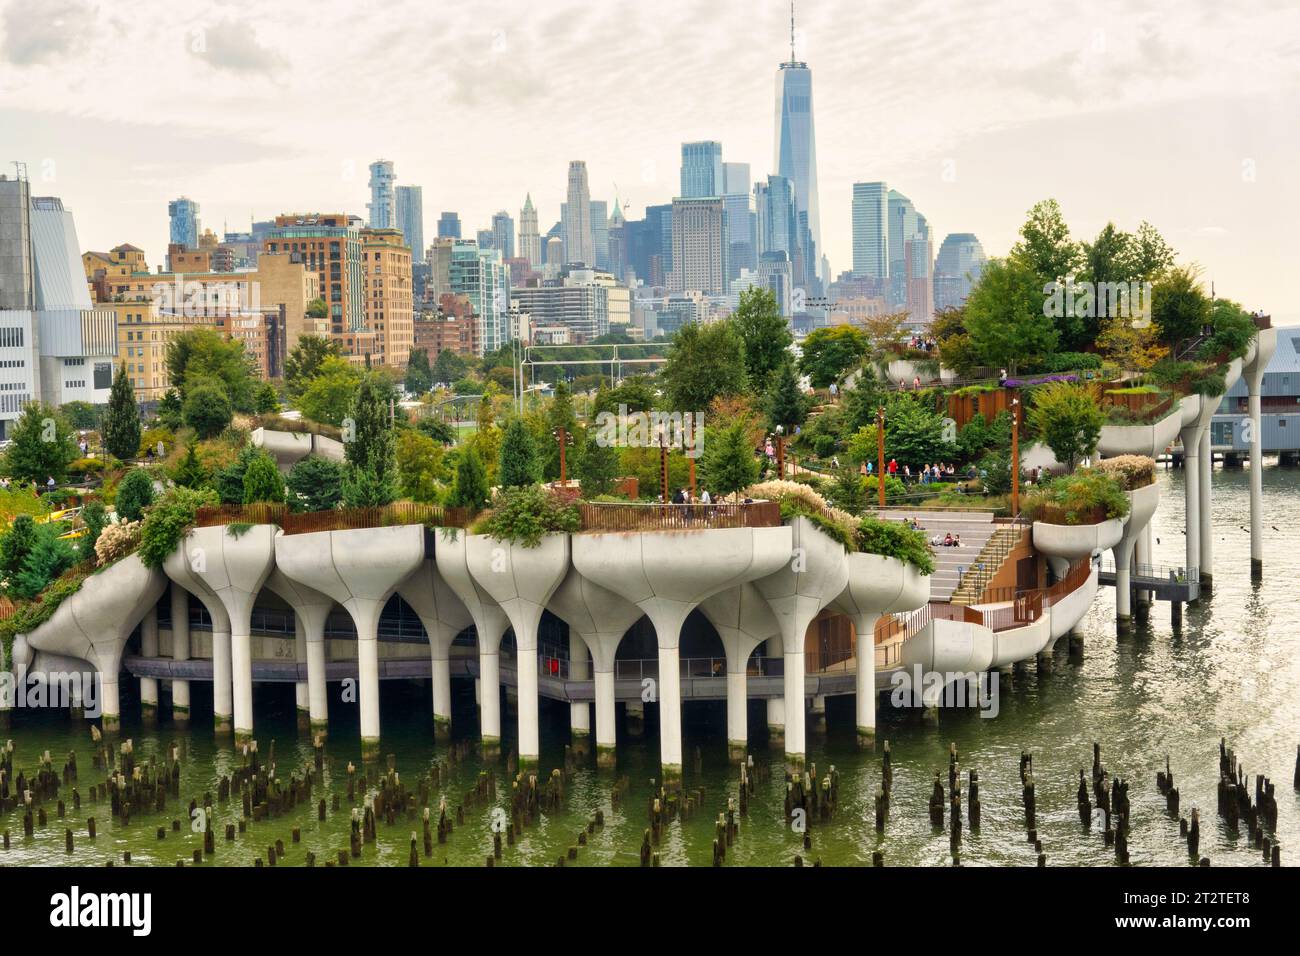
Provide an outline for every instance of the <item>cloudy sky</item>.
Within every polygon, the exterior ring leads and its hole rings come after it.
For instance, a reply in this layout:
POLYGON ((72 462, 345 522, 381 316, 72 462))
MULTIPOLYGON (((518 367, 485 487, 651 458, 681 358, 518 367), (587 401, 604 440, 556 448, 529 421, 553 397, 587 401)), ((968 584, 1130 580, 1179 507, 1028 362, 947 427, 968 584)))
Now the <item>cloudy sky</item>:
MULTIPOLYGON (((775 72, 789 48, 788 4, 766 0, 570 3, 565 0, 359 3, 354 0, 134 0, 0 0, 0 162, 25 161, 37 193, 59 195, 73 211, 86 249, 135 242, 155 264, 166 250, 166 200, 184 194, 199 201, 204 226, 235 229, 283 211, 344 210, 365 216, 367 164, 380 156, 395 161, 398 181, 424 186, 426 236, 442 209, 458 210, 470 235, 502 207, 515 215, 530 190, 544 231, 558 218, 569 160, 586 159, 594 198, 623 200, 632 218, 676 193, 681 141, 720 139, 726 160, 748 162, 755 177, 772 171, 775 72)), ((1237 11, 1220 2, 1009 0, 995 3, 802 0, 798 8, 797 52, 813 69, 824 245, 836 273, 851 266, 850 200, 853 181, 883 180, 906 194, 929 219, 937 246, 947 232, 976 232, 991 255, 1005 254, 1030 204, 1048 196, 1058 198, 1076 235, 1091 236, 1109 219, 1128 229, 1147 219, 1225 295, 1300 323, 1296 230, 1300 208, 1300 7, 1291 0, 1257 0, 1237 11)))

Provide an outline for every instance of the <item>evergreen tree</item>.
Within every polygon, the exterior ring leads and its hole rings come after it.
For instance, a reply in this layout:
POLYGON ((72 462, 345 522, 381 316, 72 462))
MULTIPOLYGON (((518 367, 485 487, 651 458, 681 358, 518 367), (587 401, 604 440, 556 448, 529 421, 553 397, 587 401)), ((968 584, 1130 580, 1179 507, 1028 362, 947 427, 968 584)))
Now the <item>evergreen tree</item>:
POLYGON ((706 486, 716 498, 737 493, 755 482, 759 474, 759 468, 744 422, 734 422, 707 436, 707 443, 703 458, 703 474, 706 486))
POLYGON ((783 426, 788 433, 793 434, 796 427, 801 426, 807 418, 807 401, 799 387, 799 383, 793 360, 787 356, 773 375, 765 397, 766 412, 771 427, 783 426))
POLYGON ((433 375, 425 349, 412 349, 409 353, 404 383, 407 392, 414 395, 419 395, 429 391, 433 384, 433 375))
POLYGON ((448 500, 449 506, 464 508, 472 512, 477 512, 488 502, 490 493, 486 471, 482 461, 472 446, 466 446, 460 449, 454 481, 448 500))
POLYGON ((350 411, 352 440, 345 442, 345 458, 353 470, 353 478, 370 475, 380 482, 392 483, 395 479, 394 439, 388 404, 392 395, 391 387, 373 371, 362 379, 350 411))
POLYGON ((171 477, 174 483, 182 487, 195 488, 201 487, 207 483, 210 477, 209 471, 202 463, 197 454, 197 442, 189 442, 185 456, 174 470, 171 477))
POLYGON ((157 417, 164 426, 174 431, 180 428, 184 424, 183 415, 183 406, 180 394, 175 388, 167 390, 159 402, 157 410, 157 417))
POLYGON ((313 512, 331 510, 337 507, 342 498, 342 486, 345 474, 344 466, 323 457, 313 454, 305 457, 293 466, 287 479, 290 503, 296 511, 313 512))
POLYGON ((138 453, 141 436, 141 424, 138 406, 134 397, 133 387, 123 364, 113 380, 103 426, 102 437, 106 451, 120 459, 134 459, 138 453))
POLYGON ((342 501, 345 508, 358 508, 381 507, 396 500, 397 494, 392 468, 381 474, 375 467, 368 465, 358 466, 354 465, 347 468, 342 487, 342 501))
POLYGON ((182 405, 182 416, 185 424, 194 429, 200 438, 211 438, 223 431, 232 421, 233 409, 228 393, 220 381, 213 379, 192 382, 182 405))
POLYGON ((260 415, 277 414, 281 409, 279 398, 273 385, 269 382, 263 382, 257 390, 255 398, 255 410, 260 415))
MULTIPOLYGON (((553 399, 547 410, 545 419, 547 431, 545 439, 545 448, 543 474, 544 480, 559 480, 559 457, 558 430, 563 427, 569 436, 575 436, 577 429, 577 420, 573 405, 572 397, 568 384, 561 380, 556 384, 553 399)), ((567 464, 572 472, 574 463, 572 454, 569 454, 567 464)), ((571 452, 575 446, 569 446, 571 452)))
POLYGON ((213 483, 222 504, 239 504, 243 502, 244 475, 254 459, 263 452, 251 445, 246 445, 241 450, 235 461, 228 466, 217 471, 213 477, 213 483))
POLYGON ((517 417, 511 419, 506 428, 500 449, 499 460, 498 482, 503 487, 529 486, 538 482, 540 471, 536 444, 524 421, 517 417))
POLYGON ((0 576, 12 584, 14 578, 20 569, 27 555, 36 543, 38 528, 30 514, 18 514, 9 529, 0 540, 0 576))
POLYGON ((334 340, 314 335, 304 335, 299 338, 298 342, 285 358, 283 366, 285 388, 291 399, 297 402, 317 375, 322 364, 329 357, 339 357, 343 354, 340 345, 334 340))
POLYGON ((154 502, 154 494, 153 481, 145 469, 135 468, 126 474, 118 486, 115 507, 120 518, 125 521, 136 521, 143 517, 144 509, 154 502))
POLYGON ((282 504, 285 498, 285 484, 277 466, 271 457, 263 452, 252 460, 245 471, 243 481, 243 504, 261 503, 282 504))
POLYGON ((580 482, 582 496, 588 500, 611 493, 619 475, 620 460, 617 449, 601 442, 598 437, 599 429, 592 427, 587 427, 582 452, 575 469, 576 474, 580 482))
POLYGON ((459 380, 464 376, 468 366, 465 360, 455 352, 448 349, 442 349, 438 354, 431 368, 432 381, 439 383, 451 384, 459 380))
POLYGON ((76 553, 68 542, 59 538, 56 528, 52 525, 39 526, 34 545, 25 557, 21 568, 10 585, 13 593, 22 598, 31 599, 40 594, 48 585, 76 563, 76 553))
POLYGON ((95 544, 100 533, 108 522, 107 512, 103 503, 97 500, 83 507, 80 516, 86 532, 78 541, 79 559, 93 561, 96 557, 95 544))

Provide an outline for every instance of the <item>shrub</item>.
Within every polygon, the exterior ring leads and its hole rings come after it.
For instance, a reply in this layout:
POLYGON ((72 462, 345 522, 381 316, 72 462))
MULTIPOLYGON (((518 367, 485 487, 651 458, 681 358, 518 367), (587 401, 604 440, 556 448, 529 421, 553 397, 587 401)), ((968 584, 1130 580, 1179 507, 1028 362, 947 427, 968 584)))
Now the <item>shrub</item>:
POLYGON ((472 527, 475 534, 487 534, 500 541, 518 543, 527 548, 538 547, 544 534, 560 532, 578 532, 581 527, 580 515, 577 507, 566 499, 537 485, 504 489, 497 494, 490 510, 472 527))
POLYGON ((149 508, 141 524, 139 552, 141 559, 148 567, 158 568, 175 549, 194 524, 199 507, 215 505, 219 502, 217 496, 209 490, 196 490, 177 487, 172 489, 159 501, 149 508))
POLYGON ((1118 482, 1124 491, 1132 491, 1152 484, 1155 480, 1155 462, 1151 457, 1136 455, 1121 455, 1099 461, 1097 468, 1118 482))
POLYGON ((137 521, 141 519, 146 508, 155 501, 153 482, 146 471, 137 467, 129 471, 118 486, 115 507, 119 516, 126 521, 137 521))
POLYGON ((1067 525, 1093 524, 1099 521, 1124 517, 1129 511, 1129 502, 1119 482, 1101 469, 1087 468, 1045 482, 1027 496, 1025 510, 1034 520, 1067 525))
POLYGON ((102 530, 108 523, 108 517, 104 504, 99 501, 93 501, 85 506, 81 511, 80 518, 86 533, 79 539, 78 548, 82 559, 89 560, 94 559, 96 555, 95 547, 97 539, 102 530))
POLYGON ((58 537, 63 526, 50 523, 38 526, 35 541, 23 560, 21 568, 9 583, 9 591, 20 598, 31 599, 43 592, 47 586, 76 563, 77 553, 69 542, 58 537))
POLYGON ((273 459, 267 454, 263 452, 251 460, 243 476, 243 493, 242 500, 244 504, 263 502, 281 504, 285 501, 285 483, 273 459))
POLYGON ((855 530, 855 544, 858 551, 899 559, 913 565, 923 575, 931 575, 935 569, 934 558, 924 532, 912 529, 906 523, 883 520, 868 516, 859 521, 855 530))
POLYGON ((183 421, 203 438, 209 438, 221 433, 230 424, 233 414, 233 409, 230 398, 226 390, 218 381, 202 381, 201 383, 188 390, 182 408, 183 421))
POLYGON ((104 566, 115 562, 128 555, 138 547, 141 539, 141 521, 119 522, 105 526, 94 541, 94 551, 97 565, 104 566))
POLYGON ((857 520, 852 514, 829 505, 823 497, 807 485, 785 480, 771 480, 750 486, 745 491, 745 496, 757 500, 772 500, 779 503, 783 522, 798 516, 806 517, 817 527, 850 551, 854 550, 853 529, 857 520))
POLYGON ((337 507, 342 497, 342 484, 345 468, 340 464, 316 455, 308 455, 295 464, 289 474, 286 482, 289 494, 289 502, 295 511, 313 512, 331 510, 337 507))

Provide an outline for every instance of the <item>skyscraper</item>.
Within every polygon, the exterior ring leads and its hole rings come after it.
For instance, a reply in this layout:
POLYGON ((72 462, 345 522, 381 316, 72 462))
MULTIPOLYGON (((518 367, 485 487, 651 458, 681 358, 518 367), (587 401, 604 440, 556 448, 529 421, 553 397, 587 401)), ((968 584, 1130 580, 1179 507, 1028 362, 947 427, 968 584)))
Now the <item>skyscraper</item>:
POLYGON ((169 243, 181 244, 189 248, 197 247, 200 230, 199 203, 185 197, 168 202, 169 226, 169 243))
POLYGON ((591 266, 595 264, 595 255, 592 231, 590 199, 587 171, 584 161, 570 161, 568 173, 567 200, 562 209, 563 233, 566 263, 580 263, 591 266))
POLYGON ((379 160, 369 166, 370 177, 369 182, 371 201, 367 204, 370 228, 396 228, 394 183, 395 178, 393 161, 379 160))
POLYGON ((890 256, 889 211, 888 188, 882 181, 853 184, 852 215, 852 273, 855 278, 869 278, 883 281, 889 277, 890 256))
POLYGON ((751 207, 750 184, 750 169, 748 163, 723 163, 722 193, 727 213, 728 282, 738 277, 743 270, 755 271, 756 257, 754 250, 755 217, 751 207))
POLYGON ((478 343, 483 352, 494 351, 511 339, 508 317, 510 297, 509 284, 509 272, 497 250, 482 249, 473 241, 457 241, 452 244, 449 266, 449 279, 452 293, 468 297, 479 328, 478 343))
POLYGON ((458 214, 453 211, 443 211, 438 221, 437 232, 437 238, 446 238, 457 239, 461 238, 461 224, 458 214))
POLYGON ((681 144, 680 195, 686 198, 723 196, 723 165, 721 155, 721 143, 716 141, 700 141, 681 144))
POLYGON ((950 233, 943 241, 935 262, 934 277, 935 308, 940 309, 958 306, 966 299, 979 276, 986 259, 981 243, 975 235, 970 233, 950 233))
POLYGON ((791 59, 778 67, 776 92, 775 155, 774 165, 778 174, 787 178, 793 183, 797 213, 805 214, 809 241, 807 251, 814 260, 808 264, 808 273, 816 271, 821 252, 820 222, 811 72, 805 63, 795 59, 793 8, 791 22, 791 59))
POLYGON ((513 219, 506 210, 500 210, 492 216, 492 247, 500 252, 504 261, 515 257, 515 228, 513 219))
POLYGON ((672 233, 673 265, 669 281, 670 290, 676 292, 696 291, 709 295, 718 295, 726 291, 726 213, 723 201, 720 197, 678 198, 672 201, 672 233))
POLYGON ((396 226, 402 233, 412 253, 413 263, 424 263, 423 218, 422 186, 400 185, 395 188, 395 202, 396 226))
POLYGON ((754 185, 755 209, 755 249, 758 257, 769 252, 784 252, 788 261, 793 259, 797 242, 797 218, 793 185, 788 178, 778 175, 769 175, 766 182, 760 182, 754 185))
POLYGON ((602 200, 592 200, 589 205, 592 234, 593 256, 595 261, 586 264, 592 267, 600 269, 607 269, 609 256, 608 223, 607 202, 602 200))
POLYGON ((529 192, 526 196, 525 203, 520 213, 519 226, 519 254, 528 261, 530 268, 540 271, 542 264, 542 255, 537 213, 529 192))

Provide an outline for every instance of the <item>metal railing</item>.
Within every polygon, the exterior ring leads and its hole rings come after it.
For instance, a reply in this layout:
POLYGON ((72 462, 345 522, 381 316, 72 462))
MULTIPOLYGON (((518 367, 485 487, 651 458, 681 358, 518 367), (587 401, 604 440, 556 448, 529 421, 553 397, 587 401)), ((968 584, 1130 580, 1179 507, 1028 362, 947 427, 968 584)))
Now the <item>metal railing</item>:
POLYGON ((468 514, 464 509, 409 502, 395 502, 385 506, 366 508, 347 508, 315 512, 293 513, 286 506, 268 503, 232 504, 200 508, 196 515, 196 526, 203 527, 234 524, 276 524, 288 535, 330 530, 348 530, 414 524, 459 528, 467 526, 468 514))
POLYGON ((692 530, 751 527, 775 527, 781 524, 780 505, 774 501, 755 501, 748 503, 679 504, 602 502, 586 502, 578 505, 583 531, 592 532, 649 531, 660 530, 692 530))
MULTIPOLYGON (((1199 583, 1199 571, 1197 567, 1187 568, 1172 565, 1131 562, 1130 567, 1130 575, 1133 580, 1142 579, 1165 581, 1178 584, 1199 583)), ((1113 561, 1107 560, 1100 565, 1100 570, 1109 573, 1115 573, 1117 569, 1113 561)))

